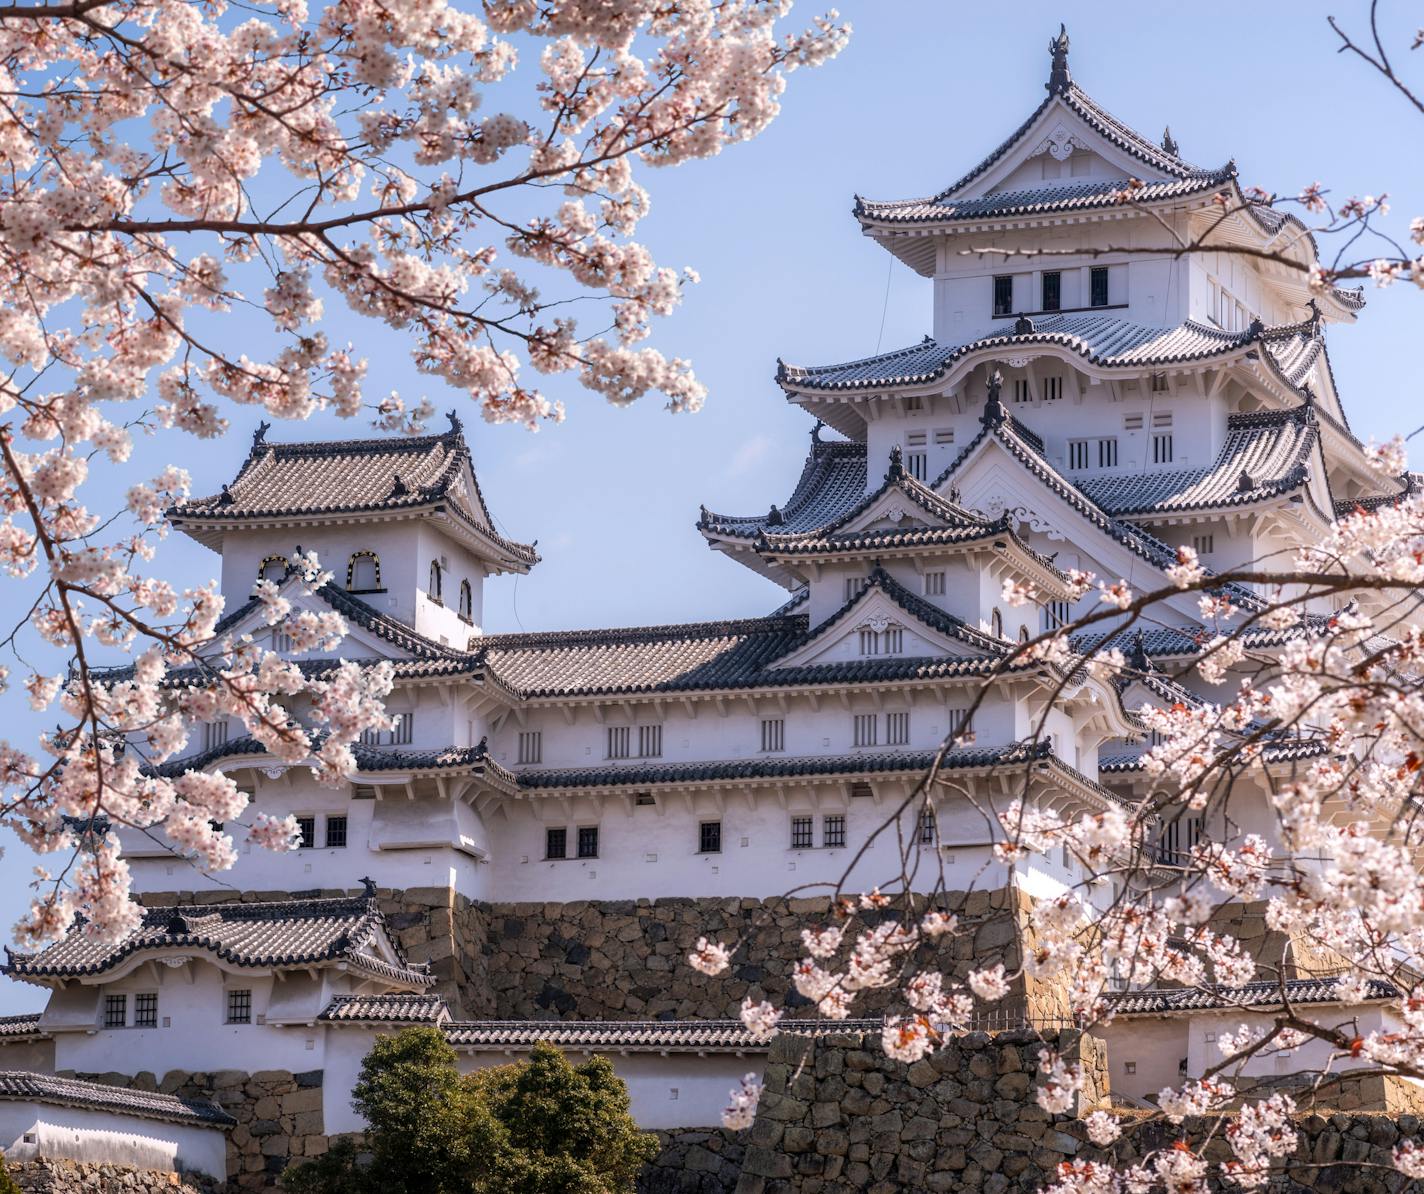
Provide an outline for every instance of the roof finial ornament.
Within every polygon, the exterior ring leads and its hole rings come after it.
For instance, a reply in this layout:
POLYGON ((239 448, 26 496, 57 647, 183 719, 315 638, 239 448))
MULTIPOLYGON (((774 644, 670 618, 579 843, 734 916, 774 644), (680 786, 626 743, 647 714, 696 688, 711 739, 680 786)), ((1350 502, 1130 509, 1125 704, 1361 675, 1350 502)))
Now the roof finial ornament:
POLYGON ((1313 296, 1308 299, 1306 304, 1310 313, 1308 317, 1308 322, 1314 327, 1318 326, 1322 318, 1320 308, 1315 297, 1313 296))
POLYGON ((409 493, 409 489, 402 479, 399 473, 393 474, 393 484, 389 497, 401 497, 405 496, 409 493))
POLYGON ((265 437, 272 425, 266 421, 260 421, 253 434, 252 444, 253 450, 265 444, 265 437))
POLYGON ((363 893, 366 898, 375 898, 377 893, 377 889, 375 881, 369 877, 362 877, 359 881, 363 887, 363 893))
POLYGON ((1025 315, 1020 315, 1015 322, 1013 330, 1013 335, 1030 335, 1036 333, 1036 326, 1032 318, 1025 315))
POLYGON ((784 525, 784 517, 777 504, 772 504, 769 511, 766 522, 768 526, 780 526, 784 525))
POLYGON ((1145 673, 1152 670, 1152 664, 1146 652, 1145 643, 1146 643, 1145 634, 1142 628, 1138 627, 1133 637, 1131 652, 1128 661, 1129 666, 1134 670, 1140 673, 1145 673))
POLYGON ((1050 41, 1049 51, 1052 57, 1051 74, 1045 89, 1051 94, 1063 94, 1071 87, 1072 82, 1068 67, 1068 53, 1070 42, 1065 25, 1061 23, 1059 35, 1050 41))
POLYGON ((236 500, 230 489, 229 485, 225 483, 221 488, 221 492, 218 505, 223 506, 229 506, 235 504, 236 500))
POLYGON ((1162 141, 1162 147, 1165 152, 1174 158, 1179 158, 1179 147, 1170 130, 1170 126, 1166 126, 1164 130, 1162 141))
POLYGON ((962 495, 958 484, 952 486, 949 492, 949 500, 952 504, 957 506, 961 504, 961 499, 962 495))
POLYGON ((463 424, 456 411, 452 409, 446 413, 450 426, 448 434, 453 435, 457 435, 461 433, 463 429, 463 424))
POLYGON ((1244 467, 1240 473, 1238 479, 1238 492, 1243 493, 1249 492, 1255 488, 1255 482, 1249 471, 1244 467))
POLYGON ((999 369, 995 368, 989 379, 985 409, 980 421, 987 427, 1001 426, 1007 420, 1008 416, 1000 397, 1003 379, 999 369))
POLYGON ((822 442, 821 437, 821 432, 824 426, 824 421, 817 419, 811 432, 811 436, 813 443, 818 444, 822 442))
POLYGON ((899 443, 891 446, 889 457, 890 464, 886 476, 886 482, 892 482, 898 481, 904 477, 903 452, 899 443))

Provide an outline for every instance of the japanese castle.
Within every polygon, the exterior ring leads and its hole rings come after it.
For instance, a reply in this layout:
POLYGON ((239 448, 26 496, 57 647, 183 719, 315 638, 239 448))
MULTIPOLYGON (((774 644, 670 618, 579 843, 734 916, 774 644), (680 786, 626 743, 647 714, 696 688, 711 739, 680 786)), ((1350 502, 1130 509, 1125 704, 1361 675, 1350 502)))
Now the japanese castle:
MULTIPOLYGON (((1111 899, 1072 856, 996 864, 983 810, 1022 795, 1069 814, 1107 808, 1142 791, 1143 704, 1215 696, 1182 668, 1207 638, 1193 594, 1166 601, 1148 632, 1118 636, 1140 678, 1125 686, 1043 662, 1015 662, 964 725, 979 685, 1022 640, 1098 604, 1070 601, 1070 570, 1155 589, 1185 544, 1216 572, 1321 539, 1345 511, 1398 499, 1418 482, 1412 473, 1383 484, 1346 419, 1326 347, 1327 327, 1356 320, 1362 293, 1312 282, 1318 249, 1304 225, 1241 187, 1235 164, 1194 166, 1168 132, 1150 139, 1103 110, 1070 77, 1067 35, 1054 40, 1044 101, 978 163, 928 198, 854 201, 859 229, 933 287, 933 330, 918 344, 844 364, 777 364, 775 386, 807 415, 807 453, 784 501, 761 513, 700 512, 695 525, 711 549, 769 580, 765 617, 689 624, 510 634, 483 631, 483 589, 538 565, 536 550, 498 534, 457 417, 438 435, 284 443, 259 430, 241 467, 215 494, 174 508, 171 524, 218 554, 228 611, 220 632, 291 652, 250 594, 257 578, 275 580, 298 607, 337 610, 349 624, 346 657, 394 662, 393 728, 361 743, 353 783, 329 790, 221 720, 194 728, 191 753, 164 770, 221 769, 251 793, 252 811, 297 815, 303 847, 286 855, 243 846, 233 871, 207 877, 160 839, 115 826, 149 912, 136 936, 110 948, 72 937, 8 964, 9 977, 50 989, 45 1011, 0 1023, 0 1066, 69 1075, 321 1071, 321 1134, 355 1130, 349 1087, 373 1034, 406 1023, 440 1024, 470 1066, 506 1061, 540 1038, 613 1057, 646 1127, 714 1125, 729 1088, 766 1053, 733 1019, 745 994, 782 1000, 800 942, 788 931, 779 956, 740 957, 725 988, 683 964, 695 926, 825 893, 854 859, 850 891, 900 873, 896 834, 866 840, 916 785, 950 736, 932 806, 906 808, 901 831, 934 860, 923 881, 994 894, 999 910, 1077 890, 1111 899), (286 568, 297 548, 314 551, 336 577, 310 597, 286 568), (1032 584, 1040 604, 1007 605, 1005 581, 1032 584)), ((1199 993, 1133 992, 1108 1042, 1112 1089, 1139 1099, 1212 1062, 1197 1039, 1223 1004, 1199 993)), ((1275 831, 1262 786, 1257 804, 1241 794, 1229 820, 1168 815, 1162 849, 1275 831)), ((1334 986, 1292 971, 1300 1004, 1330 1005, 1334 986)), ((1313 747, 1283 742, 1266 767, 1285 773, 1313 747)), ((257 1188, 281 1169, 269 1158, 242 1179, 257 1188)), ((1287 635, 1261 629, 1251 649, 1269 655, 1287 635)), ((1088 651, 1114 635, 1110 627, 1073 644, 1088 651)))

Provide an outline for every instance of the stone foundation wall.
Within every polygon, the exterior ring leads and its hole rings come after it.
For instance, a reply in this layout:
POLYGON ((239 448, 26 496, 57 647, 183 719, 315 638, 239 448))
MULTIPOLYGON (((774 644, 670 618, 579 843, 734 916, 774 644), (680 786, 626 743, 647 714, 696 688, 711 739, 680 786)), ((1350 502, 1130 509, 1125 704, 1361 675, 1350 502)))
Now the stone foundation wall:
MULTIPOLYGON (((501 903, 481 905, 486 920, 485 967, 494 1019, 631 1019, 736 1017, 743 998, 767 999, 794 1009, 807 1004, 790 985, 791 966, 804 955, 801 930, 828 919, 829 899, 669 899, 551 903, 501 903), (700 936, 725 942, 743 940, 727 973, 711 979, 692 970, 684 960, 700 936)), ((948 976, 962 979, 970 969, 1002 960, 1010 972, 1020 967, 1028 900, 1019 890, 947 894, 942 903, 959 915, 964 932, 946 939, 934 964, 948 976)), ((1061 1013, 1058 990, 1020 978, 1009 1004, 1036 1019, 1061 1013)), ((864 993, 856 1002, 855 1015, 877 1015, 896 997, 894 989, 864 993)))
POLYGON ((216 1187, 205 1178, 195 1175, 180 1175, 164 1171, 141 1170, 123 1166, 58 1159, 37 1159, 29 1161, 6 1161, 5 1167, 24 1194, 214 1194, 216 1187))
MULTIPOLYGON (((1189 1120, 1179 1128, 1139 1112, 1121 1112, 1126 1131, 1111 1153, 1093 1147, 1078 1116, 1108 1094, 1105 1052, 1101 1042, 1068 1031, 1046 1040, 1030 1032, 968 1033, 910 1067, 885 1057, 877 1039, 852 1035, 811 1038, 783 1035, 774 1042, 765 1075, 766 1084, 734 1194, 890 1194, 928 1191, 932 1194, 1003 1194, 1048 1186, 1062 1162, 1092 1159, 1131 1164, 1186 1137, 1214 1165, 1232 1155, 1218 1118, 1189 1120), (1050 1044, 1084 1065, 1088 1083, 1073 1115, 1049 1116, 1035 1102, 1037 1055, 1050 1044)), ((1309 1190, 1366 1194, 1397 1194, 1413 1186, 1391 1167, 1391 1150, 1402 1139, 1420 1139, 1421 1117, 1410 1112, 1373 1115, 1341 1112, 1333 1115, 1302 1114, 1295 1121, 1300 1143, 1269 1188, 1279 1194, 1309 1190)), ((1213 1178, 1212 1191, 1239 1193, 1239 1187, 1222 1187, 1213 1178)))
POLYGON ((662 1147, 658 1156, 644 1168, 637 1181, 637 1194, 732 1194, 738 1182, 746 1149, 746 1133, 731 1132, 719 1126, 656 1132, 662 1147))
POLYGON ((227 1178, 230 1192, 274 1190, 277 1179, 290 1162, 325 1154, 329 1143, 323 1127, 322 1097, 323 1072, 319 1070, 297 1073, 281 1070, 251 1072, 233 1071, 203 1072, 171 1071, 158 1081, 150 1071, 131 1076, 114 1073, 62 1074, 129 1089, 164 1092, 190 1098, 211 1099, 235 1118, 238 1124, 227 1133, 227 1178))

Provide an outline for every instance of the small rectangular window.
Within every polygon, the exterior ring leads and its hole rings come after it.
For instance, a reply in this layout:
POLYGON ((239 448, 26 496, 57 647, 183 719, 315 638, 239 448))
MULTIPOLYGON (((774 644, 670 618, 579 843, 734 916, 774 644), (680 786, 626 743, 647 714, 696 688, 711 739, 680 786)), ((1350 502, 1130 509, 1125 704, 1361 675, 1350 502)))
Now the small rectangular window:
POLYGON ((203 747, 204 751, 210 751, 227 742, 228 736, 228 721, 218 721, 203 723, 203 747))
POLYGON ((1061 273, 1057 271, 1045 271, 1042 276, 1042 298, 1041 309, 1046 312, 1061 310, 1061 273))
POLYGON ((865 589, 867 582, 865 578, 846 578, 844 582, 844 601, 848 603, 854 600, 865 589))
POLYGON ((1144 416, 1140 413, 1128 414, 1124 416, 1124 429, 1129 431, 1140 430, 1144 428, 1144 416))
POLYGON ((876 713, 854 715, 853 724, 853 737, 854 745, 859 747, 877 746, 878 736, 878 719, 876 713))
POLYGON ((1095 267, 1090 270, 1090 301, 1092 307, 1103 307, 1109 305, 1109 270, 1105 267, 1095 267))
POLYGON ((906 446, 910 448, 926 446, 928 432, 920 431, 908 433, 906 437, 906 446))
POLYGON ((791 849, 807 849, 814 847, 813 826, 813 818, 809 816, 799 816, 791 818, 791 849))
POLYGON ((928 470, 928 454, 923 451, 910 451, 905 454, 904 460, 906 471, 915 479, 922 483, 926 481, 928 470))
POLYGON ((1026 403, 1030 401, 1031 395, 1031 390, 1029 381, 1025 378, 1019 378, 1014 380, 1014 401, 1017 403, 1026 403))
POLYGON ((993 278, 993 316, 1005 316, 1013 313, 1013 275, 998 275, 993 278))
POLYGON ((650 793, 640 793, 635 796, 634 802, 636 807, 656 807, 656 801, 654 796, 650 793))
POLYGON ((1109 468, 1116 467, 1118 463, 1118 442, 1116 437, 1104 437, 1097 440, 1098 468, 1109 468))
POLYGON ((919 820, 919 842, 923 845, 934 845, 937 840, 937 821, 934 809, 927 804, 922 810, 919 820))
POLYGON ((935 571, 929 571, 924 574, 924 595, 929 596, 944 596, 946 572, 939 570, 935 571))
POLYGON ((299 848, 304 849, 315 848, 315 816, 297 816, 296 821, 300 837, 299 848))
POLYGON ((394 715, 394 724, 391 733, 391 743, 396 744, 408 744, 412 743, 413 727, 413 713, 406 712, 394 715))
POLYGON ((823 817, 822 836, 822 845, 827 848, 843 848, 846 844, 846 819, 844 814, 828 814, 823 817))
POLYGON ((1202 557, 1210 555, 1214 552, 1214 533, 1209 533, 1193 535, 1192 545, 1198 556, 1202 557))
POLYGON ((271 637, 271 650, 279 654, 292 654, 294 645, 290 634, 279 628, 274 628, 271 637))
POLYGON ((638 754, 640 758, 657 758, 662 756, 662 725, 646 725, 638 727, 638 754))
POLYGON ((880 635, 870 628, 861 628, 858 633, 859 653, 863 656, 873 656, 880 654, 880 635))
POLYGON ((700 822, 699 829, 699 853, 721 853, 722 826, 720 821, 700 822))
POLYGON ((517 746, 517 762, 523 764, 537 764, 542 762, 542 731, 535 730, 519 732, 517 746))
POLYGON ((1152 425, 1154 429, 1170 428, 1173 424, 1173 419, 1172 412, 1168 411, 1158 411, 1153 413, 1152 420, 1152 425))
POLYGON ((903 653, 904 645, 904 633, 902 627, 889 627, 882 633, 884 654, 894 655, 903 653))
POLYGON ((609 726, 607 730, 607 757, 611 759, 621 759, 628 758, 630 754, 631 730, 628 726, 609 726))
POLYGON ((104 1028, 124 1028, 127 1024, 127 995, 106 995, 104 1006, 104 1028))
POLYGON ((1055 629, 1067 625, 1071 618, 1070 601, 1048 601, 1043 608, 1043 629, 1048 630, 1055 629))
POLYGON ((226 1022, 232 1024, 250 1024, 252 1020, 252 993, 250 989, 229 989, 226 994, 226 1022))
POLYGON ((546 859, 560 860, 567 858, 567 829, 563 827, 546 829, 546 859))
POLYGON ((157 1024, 158 995, 154 993, 140 993, 135 995, 134 1026, 138 1028, 156 1028, 157 1024))
POLYGON ((943 428, 934 430, 934 443, 938 445, 953 445, 955 442, 955 433, 953 428, 943 428))
POLYGON ((1068 465, 1071 470, 1081 470, 1088 468, 1089 454, 1089 440, 1068 440, 1068 465))
POLYGON ((1061 399, 1063 391, 1063 379, 1060 375, 1043 379, 1043 401, 1055 401, 1061 399))
POLYGON ((906 410, 909 412, 919 412, 923 410, 923 400, 921 396, 917 395, 911 395, 906 400, 906 410))
POLYGON ((781 718, 763 719, 761 723, 761 751, 765 753, 774 753, 783 751, 785 747, 785 721, 781 718))
POLYGON ((1161 372, 1156 372, 1151 374, 1150 383, 1151 392, 1156 393, 1165 393, 1169 391, 1169 385, 1167 373, 1161 372))
POLYGON ((910 739, 910 713, 906 711, 890 712, 886 715, 887 745, 907 745, 910 739))
POLYGON ((1154 433, 1152 437, 1153 451, 1153 464, 1163 464, 1173 462, 1173 435, 1169 432, 1165 433, 1154 433))
POLYGON ((949 733, 951 737, 957 737, 964 731, 968 717, 968 712, 967 708, 950 707, 947 712, 949 727, 949 733))
POLYGON ((598 826, 591 827, 579 827, 577 835, 577 842, 578 858, 583 859, 598 858, 599 832, 598 826))
POLYGON ((338 816, 327 816, 325 823, 325 844, 327 848, 345 848, 347 844, 347 832, 348 820, 345 815, 338 816))
POLYGON ((863 781, 853 781, 850 787, 850 798, 873 798, 874 791, 870 783, 863 781))

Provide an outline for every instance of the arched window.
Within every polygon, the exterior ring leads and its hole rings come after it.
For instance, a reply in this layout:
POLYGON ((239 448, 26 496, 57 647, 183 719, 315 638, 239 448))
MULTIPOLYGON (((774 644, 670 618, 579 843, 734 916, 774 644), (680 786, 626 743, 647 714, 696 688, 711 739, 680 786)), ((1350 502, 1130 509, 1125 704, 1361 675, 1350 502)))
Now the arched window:
POLYGON ((263 558, 259 567, 258 579, 280 584, 287 574, 288 568, 288 561, 285 556, 277 555, 270 555, 263 558))
POLYGON ((460 618, 472 623, 473 619, 472 610, 473 606, 471 585, 468 580, 462 580, 459 587, 458 606, 457 613, 460 618))
POLYGON ((443 571, 438 560, 431 561, 428 590, 428 597, 437 604, 443 604, 442 592, 443 588, 443 571))
POLYGON ((1019 640, 1022 643, 1027 643, 1030 638, 1030 634, 1027 624, 1020 625, 1019 640))
POLYGON ((381 590, 380 560, 375 551, 363 550, 352 554, 348 562, 347 589, 352 592, 376 592, 381 590))
POLYGON ((992 634, 998 638, 1003 638, 1003 617, 1001 612, 997 607, 992 610, 990 626, 992 634))

